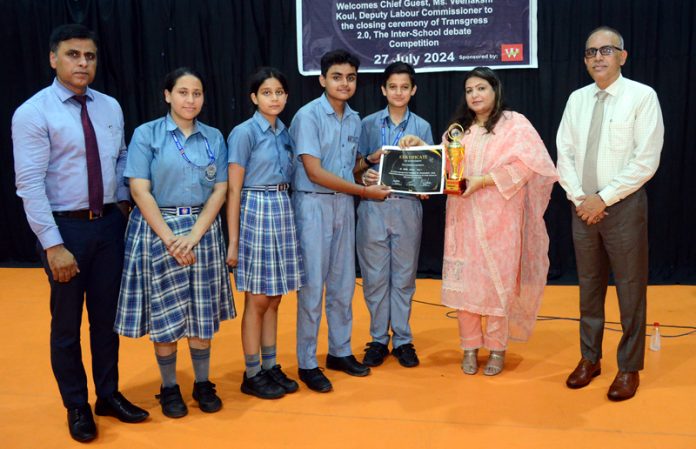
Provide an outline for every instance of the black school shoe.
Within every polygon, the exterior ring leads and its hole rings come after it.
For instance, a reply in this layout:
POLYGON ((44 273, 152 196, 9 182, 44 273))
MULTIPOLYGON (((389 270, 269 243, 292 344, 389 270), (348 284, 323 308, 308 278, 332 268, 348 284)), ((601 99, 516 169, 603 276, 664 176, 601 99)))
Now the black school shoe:
POLYGON ((408 368, 414 367, 419 365, 419 360, 416 354, 415 347, 410 343, 400 345, 400 346, 392 350, 392 354, 396 357, 401 365, 408 368))
POLYGON ((332 385, 328 378, 323 373, 321 369, 317 367, 318 368, 306 369, 298 369, 298 373, 300 380, 306 384, 311 390, 323 393, 331 392, 332 388, 332 385))
POLYGON ((266 371, 271 379, 277 384, 282 387, 284 391, 288 394, 296 392, 300 388, 297 382, 287 377, 287 375, 281 370, 281 366, 277 364, 270 369, 266 371))
POLYGON ((178 384, 171 387, 161 387, 160 394, 156 396, 160 403, 164 415, 170 418, 180 418, 187 415, 188 409, 184 402, 178 384))
POLYGON ((354 355, 351 355, 343 357, 339 357, 328 354, 326 361, 326 368, 334 370, 341 371, 352 376, 363 377, 370 374, 370 368, 357 361, 354 355))
POLYGON ((371 342, 366 345, 365 354, 362 363, 369 367, 376 367, 381 365, 389 354, 388 346, 377 342, 371 342))
POLYGON ((212 413, 219 411, 222 407, 222 401, 216 394, 215 384, 209 381, 198 382, 194 382, 192 398, 199 403, 199 407, 203 412, 212 413))
POLYGON ((96 438, 97 434, 97 430, 90 405, 86 403, 85 405, 75 408, 67 410, 67 420, 70 434, 73 439, 79 442, 87 442, 96 438))
POLYGON ((241 385, 241 391, 246 394, 254 396, 263 399, 275 399, 283 397, 285 394, 285 390, 270 377, 267 371, 262 370, 251 378, 247 378, 246 371, 243 376, 243 381, 241 385))

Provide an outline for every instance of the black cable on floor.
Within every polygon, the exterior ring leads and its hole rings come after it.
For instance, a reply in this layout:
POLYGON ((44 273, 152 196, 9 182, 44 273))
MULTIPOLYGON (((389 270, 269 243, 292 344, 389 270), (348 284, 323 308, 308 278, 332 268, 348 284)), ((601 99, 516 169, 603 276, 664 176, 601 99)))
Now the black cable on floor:
MULTIPOLYGON (((662 329, 688 329, 689 331, 677 334, 666 334, 660 331, 660 336, 666 338, 675 338, 687 336, 696 333, 696 326, 673 325, 661 323, 659 327, 662 329)), ((561 321, 570 321, 579 322, 579 318, 555 316, 539 315, 536 321, 552 321, 556 320, 561 321)), ((608 326, 615 325, 620 326, 621 322, 605 321, 605 329, 614 332, 622 332, 621 328, 613 328, 608 326)), ((413 299, 412 302, 430 306, 447 308, 448 307, 438 303, 413 299)), ((451 310, 445 313, 447 318, 456 319, 456 310, 451 310)), ((646 327, 651 328, 654 323, 646 323, 646 327)), ((356 285, 362 287, 362 283, 356 282, 356 285)), ((652 334, 646 332, 646 336, 651 336, 652 334)))

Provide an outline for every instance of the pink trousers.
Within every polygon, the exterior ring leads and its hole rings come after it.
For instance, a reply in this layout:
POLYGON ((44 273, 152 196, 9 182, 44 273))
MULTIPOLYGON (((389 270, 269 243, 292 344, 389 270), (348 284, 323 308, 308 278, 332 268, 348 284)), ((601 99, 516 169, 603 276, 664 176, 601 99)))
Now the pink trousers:
POLYGON ((462 350, 468 350, 477 349, 483 347, 489 350, 501 351, 506 349, 508 340, 508 321, 507 317, 495 316, 490 316, 486 317, 486 325, 483 329, 482 316, 462 310, 458 310, 457 313, 461 346, 462 350))

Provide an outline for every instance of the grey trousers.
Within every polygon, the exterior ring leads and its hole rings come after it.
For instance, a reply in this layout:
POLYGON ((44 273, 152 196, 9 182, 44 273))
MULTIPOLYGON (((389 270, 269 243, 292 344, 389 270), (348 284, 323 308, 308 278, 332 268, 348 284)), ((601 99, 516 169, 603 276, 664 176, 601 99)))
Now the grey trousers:
POLYGON ((412 342, 413 338, 409 321, 411 313, 412 298, 415 292, 418 260, 422 230, 422 207, 420 201, 416 198, 391 197, 383 201, 362 201, 358 207, 358 220, 356 230, 356 249, 363 280, 363 292, 371 318, 370 333, 373 341, 388 345, 390 338, 389 331, 391 327, 393 348, 412 342))
POLYGON ((604 309, 609 273, 613 272, 617 291, 623 335, 619 343, 617 354, 619 371, 637 371, 644 368, 646 300, 648 273, 647 194, 642 188, 621 201, 607 208, 608 215, 597 224, 589 226, 578 217, 572 206, 572 228, 580 290, 580 335, 582 356, 595 364, 602 356, 602 342, 605 318, 604 309))
POLYGON ((305 268, 306 282, 298 291, 297 326, 297 348, 298 366, 302 369, 312 369, 319 366, 316 355, 318 334, 322 315, 322 304, 325 304, 328 328, 329 354, 338 357, 351 356, 352 304, 355 285, 355 229, 354 204, 352 196, 344 194, 325 194, 294 192, 293 199, 297 230, 305 268))

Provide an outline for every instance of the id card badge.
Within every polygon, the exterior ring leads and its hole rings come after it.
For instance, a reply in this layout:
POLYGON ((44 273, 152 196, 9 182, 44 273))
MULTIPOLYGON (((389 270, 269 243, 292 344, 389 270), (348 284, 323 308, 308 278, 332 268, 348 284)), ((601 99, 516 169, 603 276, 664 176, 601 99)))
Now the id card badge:
POLYGON ((217 168, 215 164, 209 164, 205 169, 205 177, 206 181, 210 182, 214 182, 216 178, 217 168))

